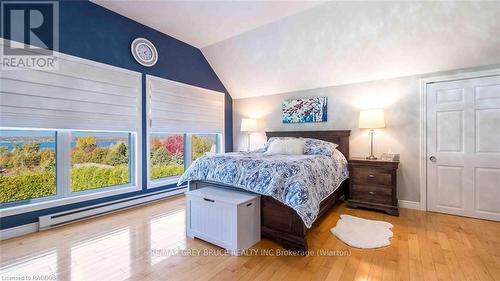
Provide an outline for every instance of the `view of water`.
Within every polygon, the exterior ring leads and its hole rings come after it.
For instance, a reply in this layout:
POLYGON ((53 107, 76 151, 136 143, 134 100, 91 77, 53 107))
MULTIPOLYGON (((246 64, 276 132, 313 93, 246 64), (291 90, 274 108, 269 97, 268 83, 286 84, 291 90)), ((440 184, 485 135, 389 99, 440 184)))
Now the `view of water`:
MULTIPOLYGON (((54 150, 56 145, 56 143, 52 141, 47 141, 49 142, 41 142, 40 144, 40 148, 43 149, 50 149, 54 150)), ((100 147, 108 147, 116 143, 118 141, 112 141, 106 140, 108 141, 97 141, 97 146, 100 147)), ((14 147, 12 142, 0 142, 0 147, 7 147, 8 151, 12 151, 14 147)), ((24 145, 24 142, 14 142, 18 145, 24 145)), ((76 142, 72 142, 71 145, 73 147, 75 146, 76 142)))

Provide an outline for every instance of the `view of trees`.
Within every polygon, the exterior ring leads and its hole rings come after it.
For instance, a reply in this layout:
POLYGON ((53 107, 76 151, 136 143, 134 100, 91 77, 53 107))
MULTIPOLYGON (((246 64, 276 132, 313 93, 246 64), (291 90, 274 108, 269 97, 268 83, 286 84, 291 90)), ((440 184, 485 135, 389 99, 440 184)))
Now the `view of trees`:
POLYGON ((55 160, 55 152, 51 149, 40 149, 40 143, 27 143, 21 146, 13 143, 13 148, 10 152, 6 147, 0 147, 0 203, 8 202, 54 195, 56 191, 55 160))
POLYGON ((151 179, 155 179, 180 175, 184 172, 184 135, 178 135, 153 134, 150 140, 150 175, 151 179))
MULTIPOLYGON (((3 203, 49 196, 56 194, 56 157, 54 148, 42 148, 41 141, 21 144, 13 143, 13 149, 9 150, 4 146, 0 147, 0 202, 3 203)), ((121 139, 115 140, 109 139, 99 146, 97 136, 82 136, 74 139, 71 154, 71 191, 80 191, 109 186, 129 183, 129 168, 128 145, 121 139)))
MULTIPOLYGON (((151 153, 150 157, 151 171, 150 175, 151 179, 155 179, 181 175, 184 171, 184 136, 180 134, 176 135, 160 134, 152 134, 150 141, 150 147, 151 153)), ((192 135, 192 160, 194 160, 213 150, 215 153, 216 135, 192 135)))
MULTIPOLYGON (((0 146, 0 203, 4 203, 56 195, 56 161, 55 134, 52 138, 42 137, 4 137, 2 141, 4 146, 0 146)), ((130 183, 129 166, 129 150, 127 138, 122 132, 114 137, 109 134, 101 136, 97 133, 75 133, 71 146, 71 191, 75 192, 130 183)), ((150 178, 155 179, 181 175, 184 170, 184 135, 153 134, 151 138, 150 178)), ((192 135, 191 157, 193 161, 209 152, 215 153, 216 141, 216 135, 192 135)))
POLYGON ((109 140, 105 142, 107 146, 103 145, 99 146, 97 142, 97 136, 82 136, 75 138, 71 153, 72 157, 71 180, 71 192, 80 191, 109 186, 125 184, 129 182, 129 163, 128 146, 124 140, 118 138, 114 140, 109 140))
POLYGON ((192 138, 192 159, 193 161, 204 155, 209 152, 213 153, 217 152, 215 151, 216 139, 216 135, 193 135, 192 138))

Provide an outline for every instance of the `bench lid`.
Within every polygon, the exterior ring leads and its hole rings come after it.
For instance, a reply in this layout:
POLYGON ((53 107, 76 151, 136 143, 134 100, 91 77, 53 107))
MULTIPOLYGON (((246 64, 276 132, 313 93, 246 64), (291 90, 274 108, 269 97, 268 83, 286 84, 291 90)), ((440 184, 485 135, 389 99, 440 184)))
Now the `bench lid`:
POLYGON ((205 198, 217 201, 220 201, 231 204, 236 204, 236 205, 250 201, 260 197, 260 195, 252 193, 247 192, 243 192, 222 188, 205 187, 205 188, 198 189, 186 192, 186 196, 193 196, 205 198))

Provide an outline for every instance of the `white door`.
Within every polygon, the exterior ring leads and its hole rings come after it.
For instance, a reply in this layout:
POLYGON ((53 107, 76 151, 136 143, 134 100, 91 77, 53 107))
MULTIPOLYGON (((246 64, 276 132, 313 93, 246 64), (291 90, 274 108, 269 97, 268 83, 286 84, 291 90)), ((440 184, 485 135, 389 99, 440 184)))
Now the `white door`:
POLYGON ((427 84, 427 195, 428 209, 432 211, 500 221, 500 76, 485 77, 427 84))

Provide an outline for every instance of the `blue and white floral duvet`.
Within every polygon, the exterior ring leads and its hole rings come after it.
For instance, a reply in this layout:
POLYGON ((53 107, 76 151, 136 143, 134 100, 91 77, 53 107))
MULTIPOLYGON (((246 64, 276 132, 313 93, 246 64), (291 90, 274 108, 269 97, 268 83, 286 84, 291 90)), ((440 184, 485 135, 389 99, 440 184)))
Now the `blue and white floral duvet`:
POLYGON ((192 163, 179 180, 179 184, 189 181, 198 180, 205 180, 225 184, 260 194, 270 196, 295 210, 309 229, 317 217, 321 201, 333 193, 348 176, 347 161, 340 151, 336 150, 332 156, 316 155, 268 155, 256 152, 229 153, 203 156, 192 163))

